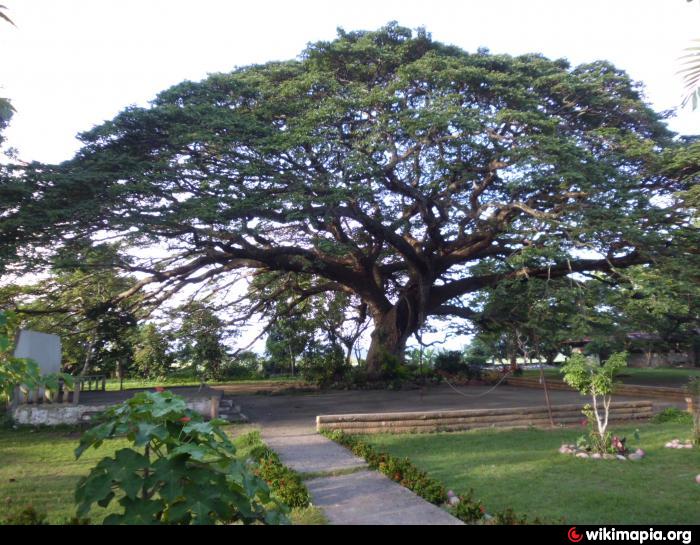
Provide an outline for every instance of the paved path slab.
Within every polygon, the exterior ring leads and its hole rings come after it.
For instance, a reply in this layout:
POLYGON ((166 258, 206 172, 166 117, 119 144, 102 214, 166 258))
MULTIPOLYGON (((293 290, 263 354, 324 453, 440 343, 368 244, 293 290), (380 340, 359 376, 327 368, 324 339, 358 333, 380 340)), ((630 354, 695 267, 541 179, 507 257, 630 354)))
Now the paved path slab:
POLYGON ((263 430, 263 437, 268 446, 278 453, 283 463, 300 473, 310 473, 323 472, 328 473, 366 467, 366 463, 361 459, 355 456, 345 448, 316 433, 295 435, 268 435, 263 430))
POLYGON ((459 520, 378 472, 369 470, 364 460, 352 454, 349 450, 305 427, 284 426, 262 428, 262 436, 267 445, 277 452, 284 464, 300 473, 328 473, 352 471, 346 474, 313 478, 305 481, 310 493, 313 504, 323 510, 331 524, 378 525, 423 524, 463 524, 459 520))
POLYGON ((427 502, 407 489, 375 471, 363 470, 342 476, 316 478, 305 482, 316 506, 322 508, 331 524, 346 525, 460 525, 463 523, 442 509, 427 502))

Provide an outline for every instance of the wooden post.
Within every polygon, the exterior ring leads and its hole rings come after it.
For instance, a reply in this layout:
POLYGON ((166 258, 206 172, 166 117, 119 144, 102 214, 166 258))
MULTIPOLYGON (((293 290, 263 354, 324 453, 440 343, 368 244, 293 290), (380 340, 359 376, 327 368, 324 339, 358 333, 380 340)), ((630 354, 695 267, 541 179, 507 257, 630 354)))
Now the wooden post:
POLYGON ((544 372, 543 366, 540 361, 540 379, 542 383, 544 392, 545 400, 551 426, 554 427, 555 425, 553 417, 551 403, 547 386, 546 378, 544 372))
POLYGON ((79 381, 76 381, 73 392, 73 400, 72 400, 74 405, 78 405, 79 403, 79 398, 80 394, 81 386, 79 381))
POLYGON ((103 392, 106 391, 106 375, 102 375, 102 390, 103 392))
POLYGON ((218 418, 219 414, 219 404, 220 396, 213 396, 211 397, 210 406, 210 419, 214 419, 218 418))

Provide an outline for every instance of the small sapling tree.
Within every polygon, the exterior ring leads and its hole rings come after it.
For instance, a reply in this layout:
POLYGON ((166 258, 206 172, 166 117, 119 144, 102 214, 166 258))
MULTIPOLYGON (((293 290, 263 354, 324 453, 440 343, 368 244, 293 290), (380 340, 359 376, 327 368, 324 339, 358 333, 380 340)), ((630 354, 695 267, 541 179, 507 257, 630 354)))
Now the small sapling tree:
POLYGON ((597 362, 579 353, 573 354, 563 366, 561 370, 564 381, 583 395, 590 395, 593 405, 586 405, 583 411, 593 430, 591 434, 592 446, 594 450, 603 453, 609 450, 610 440, 607 430, 613 385, 613 380, 616 373, 627 365, 627 352, 620 352, 612 355, 601 365, 597 362))

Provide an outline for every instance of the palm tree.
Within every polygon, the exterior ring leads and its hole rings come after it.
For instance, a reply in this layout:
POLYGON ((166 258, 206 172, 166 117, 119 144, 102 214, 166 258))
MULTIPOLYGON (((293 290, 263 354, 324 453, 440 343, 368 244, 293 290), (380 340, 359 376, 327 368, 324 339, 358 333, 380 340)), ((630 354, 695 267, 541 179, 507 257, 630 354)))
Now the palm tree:
MULTIPOLYGON (((686 48, 687 54, 681 57, 683 68, 678 72, 683 78, 686 90, 688 93, 682 102, 682 106, 686 106, 691 101, 693 110, 697 109, 700 101, 700 46, 686 48)), ((688 4, 694 0, 687 0, 688 4)), ((694 41, 700 43, 700 39, 694 41)))
MULTIPOLYGON (((678 73, 683 76, 685 87, 688 93, 684 99, 682 105, 684 106, 691 101, 693 110, 697 109, 700 98, 700 46, 695 46, 686 49, 687 54, 681 57, 683 61, 683 67, 678 73)), ((694 41, 700 43, 700 39, 694 41)))
MULTIPOLYGON (((6 127, 8 122, 14 111, 14 109, 8 99, 0 97, 0 131, 6 127)), ((8 22, 14 26, 16 26, 12 20, 4 13, 0 11, 0 18, 8 22)), ((6 10, 8 8, 4 5, 0 5, 0 10, 6 10)), ((0 136, 0 144, 4 140, 0 136)))

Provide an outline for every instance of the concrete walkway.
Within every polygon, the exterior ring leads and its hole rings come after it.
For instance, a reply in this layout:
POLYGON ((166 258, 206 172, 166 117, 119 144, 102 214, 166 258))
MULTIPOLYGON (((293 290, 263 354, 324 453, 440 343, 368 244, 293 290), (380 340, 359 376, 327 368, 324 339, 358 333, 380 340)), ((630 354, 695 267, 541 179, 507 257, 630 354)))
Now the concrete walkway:
MULTIPOLYGON (((489 387, 472 386, 458 389, 465 395, 459 395, 445 385, 405 391, 356 391, 285 395, 236 395, 235 399, 252 423, 261 427, 263 437, 270 447, 277 451, 284 463, 301 473, 306 473, 309 478, 306 482, 314 504, 324 510, 330 522, 334 524, 462 524, 460 521, 377 472, 366 470, 364 461, 351 454, 348 450, 317 434, 315 430, 316 415, 380 412, 541 406, 544 402, 543 394, 539 390, 502 386, 494 391, 489 387)), ((580 403, 585 401, 577 392, 551 391, 550 397, 554 405, 580 403)), ((656 411, 673 404, 654 399, 656 411)))
POLYGON ((419 524, 424 525, 459 525, 463 523, 442 509, 424 500, 412 492, 376 471, 368 470, 364 461, 334 442, 305 428, 286 428, 263 428, 262 435, 266 443, 278 453, 283 463, 300 473, 313 477, 304 481, 311 495, 313 505, 322 509, 331 524, 379 525, 419 524))

